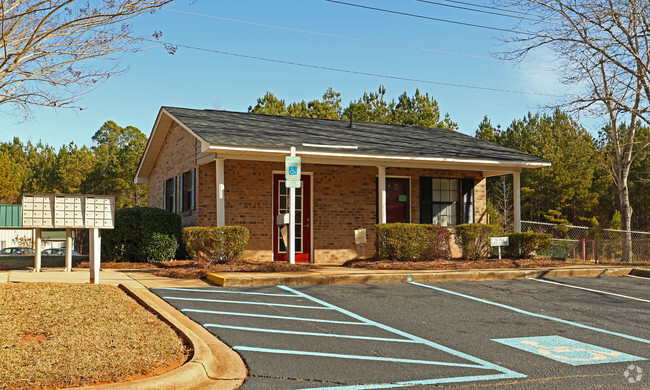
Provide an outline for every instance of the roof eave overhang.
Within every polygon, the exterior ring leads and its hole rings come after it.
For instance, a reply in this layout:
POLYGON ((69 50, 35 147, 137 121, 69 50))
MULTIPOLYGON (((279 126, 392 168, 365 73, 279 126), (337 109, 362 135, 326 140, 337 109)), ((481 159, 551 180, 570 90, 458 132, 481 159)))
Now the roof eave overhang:
POLYGON ((134 183, 139 184, 148 184, 148 179, 162 147, 168 134, 171 129, 174 122, 179 125, 185 130, 191 134, 201 142, 201 150, 207 149, 208 144, 192 130, 186 126, 163 107, 162 107, 159 112, 150 135, 142 158, 140 162, 134 179, 134 183))
MULTIPOLYGON (((302 157, 302 163, 325 163, 341 165, 383 166, 398 167, 417 167, 437 169, 446 169, 483 171, 485 177, 518 172, 525 168, 533 169, 551 166, 551 161, 524 161, 508 160, 474 159, 413 155, 389 155, 358 152, 305 149, 297 149, 296 154, 302 157)), ((282 161, 284 157, 290 153, 289 148, 268 148, 252 146, 216 145, 211 143, 204 152, 212 152, 223 158, 278 161, 282 161)))

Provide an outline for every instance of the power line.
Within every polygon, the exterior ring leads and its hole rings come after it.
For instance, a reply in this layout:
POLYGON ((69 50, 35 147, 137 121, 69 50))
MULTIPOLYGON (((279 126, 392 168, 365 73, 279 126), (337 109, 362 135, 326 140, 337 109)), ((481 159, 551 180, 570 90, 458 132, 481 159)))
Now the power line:
POLYGON ((400 15, 413 17, 447 23, 492 30, 513 33, 526 34, 525 32, 516 30, 504 29, 496 27, 482 25, 451 20, 431 17, 427 16, 380 8, 345 2, 336 0, 325 0, 325 1, 337 4, 350 6, 355 7, 383 12, 400 15))
MULTIPOLYGON (((549 19, 564 20, 558 17, 548 16, 515 10, 509 10, 505 8, 497 7, 471 3, 457 0, 443 0, 451 3, 461 4, 476 7, 496 10, 500 11, 505 12, 527 16, 532 16, 537 17, 543 19, 549 19)), ((421 1, 423 0, 416 0, 421 1)))
POLYGON ((470 11, 499 16, 512 18, 520 20, 525 20, 548 23, 559 24, 559 23, 545 20, 537 18, 532 18, 525 16, 521 16, 506 14, 499 12, 488 11, 467 7, 442 3, 434 1, 424 0, 417 0, 417 1, 428 4, 458 9, 470 11))
POLYGON ((275 59, 217 50, 168 42, 159 41, 152 39, 143 39, 143 41, 153 42, 163 44, 168 51, 171 49, 173 53, 177 47, 231 56, 250 59, 295 66, 352 74, 398 80, 453 87, 499 92, 538 96, 555 97, 562 97, 557 95, 542 93, 494 88, 442 82, 397 76, 386 75, 375 73, 358 71, 346 69, 330 67, 319 65, 307 64, 284 60, 275 59))
POLYGON ((519 62, 502 60, 494 58, 469 54, 445 51, 402 44, 378 41, 327 33, 318 32, 281 26, 228 18, 198 13, 177 10, 166 8, 162 8, 163 11, 202 17, 238 23, 270 28, 315 35, 333 38, 349 40, 380 45, 403 48, 428 52, 438 53, 457 56, 500 62, 516 63, 537 66, 549 69, 559 69, 561 68, 543 64, 523 61, 519 62))

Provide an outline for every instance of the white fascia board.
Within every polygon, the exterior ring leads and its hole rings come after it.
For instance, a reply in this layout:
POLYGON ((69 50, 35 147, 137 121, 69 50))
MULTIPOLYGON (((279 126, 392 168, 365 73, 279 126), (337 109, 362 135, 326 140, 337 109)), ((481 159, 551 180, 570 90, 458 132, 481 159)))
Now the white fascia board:
MULTIPOLYGON (((312 162, 310 157, 313 157, 314 163, 319 159, 327 159, 329 163, 348 161, 356 165, 365 165, 392 164, 399 166, 406 164, 429 164, 436 163, 444 165, 461 165, 466 167, 472 166, 474 171, 478 167, 500 167, 496 169, 509 168, 537 168, 551 166, 551 162, 506 161, 482 159, 464 159, 443 157, 423 156, 404 156, 367 154, 359 153, 306 150, 297 150, 296 154, 300 155, 303 159, 303 163, 312 162)), ((273 156, 281 158, 289 153, 289 149, 264 148, 248 146, 218 145, 210 145, 209 150, 217 151, 224 155, 231 154, 236 154, 242 156, 248 155, 267 156, 266 159, 273 156)))
POLYGON ((141 177, 142 170, 151 147, 151 145, 156 135, 158 127, 162 117, 164 109, 161 108, 155 122, 150 135, 147 141, 144 152, 141 159, 137 170, 134 179, 134 184, 141 184, 143 180, 148 181, 146 177, 141 177))

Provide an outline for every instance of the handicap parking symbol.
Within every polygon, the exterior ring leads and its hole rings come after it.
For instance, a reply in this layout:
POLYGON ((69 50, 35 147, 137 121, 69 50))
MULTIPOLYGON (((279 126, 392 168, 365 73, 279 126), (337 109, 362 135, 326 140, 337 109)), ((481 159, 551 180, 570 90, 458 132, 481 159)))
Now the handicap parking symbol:
POLYGON ((288 169, 290 175, 297 175, 298 171, 298 170, 297 166, 289 166, 288 169))
POLYGON ((585 343, 559 336, 543 336, 537 337, 496 339, 492 340, 515 348, 536 354, 564 363, 576 366, 581 365, 647 360, 644 358, 635 356, 590 344, 585 343))

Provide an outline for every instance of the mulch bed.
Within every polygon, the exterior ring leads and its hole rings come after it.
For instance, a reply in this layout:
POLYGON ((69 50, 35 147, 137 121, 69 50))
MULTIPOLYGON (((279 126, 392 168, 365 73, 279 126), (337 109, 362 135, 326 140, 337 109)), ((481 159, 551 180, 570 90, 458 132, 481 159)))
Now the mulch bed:
POLYGON ((381 270, 448 270, 471 269, 519 268, 554 267, 561 267, 570 265, 563 261, 550 259, 522 259, 518 260, 506 259, 487 259, 478 261, 462 260, 446 260, 424 261, 399 261, 368 259, 346 261, 343 266, 354 268, 359 268, 381 270))

